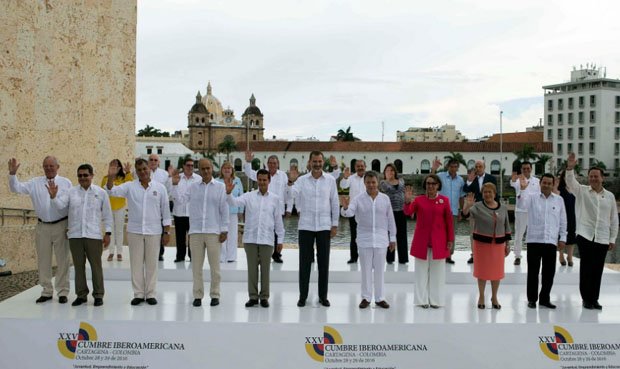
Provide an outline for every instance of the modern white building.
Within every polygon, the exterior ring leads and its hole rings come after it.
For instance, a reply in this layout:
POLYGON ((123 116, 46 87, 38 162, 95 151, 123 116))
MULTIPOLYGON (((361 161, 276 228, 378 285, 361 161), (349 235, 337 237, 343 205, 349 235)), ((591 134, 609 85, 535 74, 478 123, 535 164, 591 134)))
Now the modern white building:
MULTIPOLYGON (((171 165, 176 167, 179 158, 183 158, 187 155, 191 155, 194 159, 202 157, 202 155, 195 153, 186 146, 187 138, 163 137, 136 137, 135 148, 135 156, 138 157, 147 159, 150 154, 157 154, 160 158, 160 168, 165 169, 171 165)), ((122 158, 121 162, 125 162, 122 158)))
POLYGON ((617 172, 620 168, 620 80, 606 78, 606 73, 599 68, 588 65, 580 69, 572 68, 570 82, 544 86, 544 137, 545 141, 553 142, 553 151, 556 167, 560 166, 570 152, 575 152, 579 163, 583 169, 587 169, 597 161, 603 162, 607 168, 608 172, 617 172))

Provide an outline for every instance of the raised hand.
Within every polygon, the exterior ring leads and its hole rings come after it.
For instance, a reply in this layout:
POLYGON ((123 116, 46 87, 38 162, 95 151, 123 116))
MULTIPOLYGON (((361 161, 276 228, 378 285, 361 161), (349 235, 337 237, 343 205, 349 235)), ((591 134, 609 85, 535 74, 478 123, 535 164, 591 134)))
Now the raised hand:
POLYGON ((415 196, 412 186, 406 186, 405 189, 404 197, 405 203, 410 203, 413 199, 415 196))
POLYGON ((511 180, 512 182, 516 182, 518 180, 518 176, 517 172, 513 171, 512 173, 511 180))
POLYGON ((132 166, 130 162, 128 160, 125 164, 123 169, 126 175, 127 174, 131 172, 131 170, 132 166))
POLYGON ((171 166, 168 169, 169 176, 170 176, 172 184, 177 186, 181 179, 179 171, 171 166))
POLYGON ((254 156, 253 155, 252 151, 248 150, 245 153, 245 158, 246 162, 250 162, 252 161, 254 156))
POLYGON ((8 164, 9 174, 11 175, 15 175, 17 171, 20 166, 20 164, 17 160, 16 158, 11 158, 10 160, 9 158, 8 164))
POLYGON ((567 165, 566 169, 569 170, 571 170, 575 168, 577 162, 576 157, 574 152, 570 152, 568 157, 567 160, 567 165))
POLYGON ((432 169, 433 171, 437 171, 441 166, 442 165, 441 161, 437 158, 435 158, 434 162, 433 160, 432 169))
POLYGON ((344 172, 343 170, 343 175, 345 179, 349 177, 351 175, 351 171, 349 167, 345 167, 344 172))
POLYGON ((232 179, 233 178, 227 178, 223 180, 225 181, 224 182, 227 194, 231 194, 234 189, 235 185, 232 179))
POLYGON ((55 183, 53 179, 49 179, 47 184, 46 187, 50 196, 51 199, 54 199, 56 196, 58 192, 58 187, 55 183))
POLYGON ((296 181, 299 176, 299 172, 297 166, 291 166, 290 171, 289 169, 288 177, 289 181, 294 182, 296 181))
POLYGON ((469 192, 465 198, 464 205, 464 209, 468 209, 472 207, 475 203, 475 197, 473 192, 469 192))
POLYGON ((525 176, 521 175, 520 177, 519 175, 519 181, 521 190, 525 190, 529 184, 525 176))

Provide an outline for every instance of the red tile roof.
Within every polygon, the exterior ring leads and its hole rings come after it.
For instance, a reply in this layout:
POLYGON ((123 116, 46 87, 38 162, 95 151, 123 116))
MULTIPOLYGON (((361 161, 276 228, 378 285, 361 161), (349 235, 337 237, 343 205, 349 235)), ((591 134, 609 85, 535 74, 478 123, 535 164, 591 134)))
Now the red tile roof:
POLYGON ((490 137, 486 142, 500 142, 500 135, 503 139, 503 143, 509 143, 507 142, 516 143, 527 143, 544 142, 544 133, 541 131, 535 131, 533 132, 517 132, 511 133, 495 134, 490 137))

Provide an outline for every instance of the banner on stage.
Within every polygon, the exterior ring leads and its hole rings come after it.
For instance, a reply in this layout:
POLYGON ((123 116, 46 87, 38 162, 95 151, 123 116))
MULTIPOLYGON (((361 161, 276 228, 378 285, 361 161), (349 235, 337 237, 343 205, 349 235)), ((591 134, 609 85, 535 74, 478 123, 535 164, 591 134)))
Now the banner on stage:
POLYGON ((0 319, 0 367, 93 369, 230 368, 250 367, 254 368, 337 369, 400 369, 422 367, 451 368, 457 367, 548 368, 572 369, 599 368, 603 369, 620 368, 620 342, 617 325, 609 324, 336 324, 233 323, 120 321, 52 321, 17 319, 0 319))

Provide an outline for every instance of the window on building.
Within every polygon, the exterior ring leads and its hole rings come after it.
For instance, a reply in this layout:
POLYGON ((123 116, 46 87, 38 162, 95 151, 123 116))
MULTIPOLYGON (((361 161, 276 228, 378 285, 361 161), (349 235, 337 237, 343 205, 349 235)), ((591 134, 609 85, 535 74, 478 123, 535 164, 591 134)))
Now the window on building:
POLYGON ((563 155, 563 147, 562 143, 558 143, 556 147, 557 149, 556 148, 557 155, 563 155))
POLYGON ((590 115, 589 113, 590 118, 590 120, 589 118, 590 123, 595 123, 596 121, 596 112, 594 111, 590 111, 590 115))
POLYGON ((568 113, 568 124, 572 125, 574 120, 573 117, 573 113, 568 113))
POLYGON ((563 138, 563 129, 558 129, 557 134, 557 138, 558 140, 562 140, 563 138))
POLYGON ((551 126, 553 125, 553 116, 552 114, 548 114, 547 119, 547 124, 551 126))
POLYGON ((379 173, 381 172, 381 164, 380 160, 377 159, 373 159, 371 163, 371 169, 376 172, 379 173))
POLYGON ((403 173, 403 165, 402 160, 398 159, 397 158, 394 162, 394 164, 398 173, 403 173))
POLYGON ((580 96, 579 99, 579 108, 583 108, 585 104, 585 98, 584 96, 580 96))
POLYGON ((161 155, 163 153, 163 149, 162 147, 158 147, 157 150, 157 154, 161 155))
POLYGON ((499 175, 501 170, 501 165, 499 161, 497 160, 493 160, 491 163, 490 168, 492 176, 493 175, 499 175))
POLYGON ((617 172, 620 168, 620 159, 616 158, 615 160, 614 158, 614 166, 617 172))
POLYGON ((615 122, 616 124, 620 124, 620 112, 615 112, 615 122))
POLYGON ((257 140, 257 135, 255 134, 253 134, 253 140, 257 140))
POLYGON ((578 154, 581 154, 579 155, 583 154, 583 143, 578 143, 578 154))
POLYGON ((234 161, 234 167, 235 171, 242 171, 242 166, 243 164, 241 159, 240 158, 236 158, 234 161))
POLYGON ((574 105, 574 98, 570 97, 569 99, 568 97, 568 109, 573 109, 574 105))
POLYGON ((595 158, 589 158, 589 167, 590 167, 594 166, 594 162, 595 158))
POLYGON ((152 148, 147 148, 147 154, 150 154, 148 155, 152 154, 152 148))
POLYGON ((197 116, 195 119, 196 124, 197 123, 199 123, 199 119, 197 116))
POLYGON ((589 130, 589 137, 590 139, 594 139, 596 138, 595 135, 595 127, 590 127, 589 130))
POLYGON ((553 111, 553 100, 548 100, 548 111, 553 111))
POLYGON ((570 140, 574 139, 573 138, 573 130, 572 128, 568 128, 567 134, 567 138, 570 140))
POLYGON ((201 123, 205 123, 205 119, 204 117, 201 119, 201 123))
POLYGON ((421 174, 426 174, 430 173, 430 162, 427 160, 425 159, 421 161, 421 174))
POLYGON ((556 166, 556 167, 560 168, 562 165, 562 160, 564 159, 558 158, 557 157, 556 166))
POLYGON ((171 164, 171 162, 168 158, 167 160, 165 160, 164 164, 164 168, 168 168, 171 164))
POLYGON ((578 165, 583 168, 583 158, 578 158, 577 161, 578 165))
POLYGON ((594 155, 595 153, 595 144, 594 142, 590 142, 589 145, 589 153, 590 155, 594 155))
POLYGON ((614 155, 616 155, 620 154, 620 143, 615 143, 614 146, 614 155))
POLYGON ((579 112, 578 115, 578 123, 583 124, 584 122, 584 112, 579 112))
POLYGON ((620 108, 620 96, 615 96, 615 102, 616 108, 620 108))
POLYGON ((563 110, 563 99, 558 99, 558 110, 563 110))
POLYGON ((557 119, 558 125, 562 125, 563 123, 563 114, 559 113, 561 114, 558 114, 557 119))
POLYGON ((567 146, 567 152, 569 153, 573 152, 573 145, 572 143, 568 143, 567 146))
POLYGON ((616 127, 614 131, 614 138, 616 139, 620 139, 620 128, 618 127, 616 127))
POLYGON ((204 141, 199 140, 197 144, 199 145, 197 146, 202 146, 203 142, 204 141))
POLYGON ((553 140, 553 131, 552 129, 548 129, 547 132, 547 140, 553 140))
POLYGON ((594 95, 590 95, 590 107, 595 107, 596 105, 596 96, 594 95))
POLYGON ((583 139, 584 137, 584 130, 581 126, 579 129, 578 127, 578 139, 583 139))

